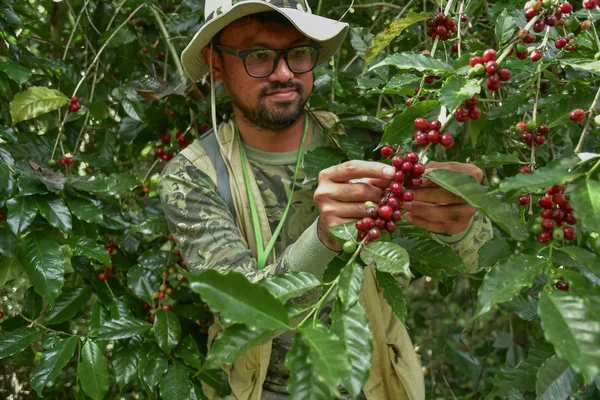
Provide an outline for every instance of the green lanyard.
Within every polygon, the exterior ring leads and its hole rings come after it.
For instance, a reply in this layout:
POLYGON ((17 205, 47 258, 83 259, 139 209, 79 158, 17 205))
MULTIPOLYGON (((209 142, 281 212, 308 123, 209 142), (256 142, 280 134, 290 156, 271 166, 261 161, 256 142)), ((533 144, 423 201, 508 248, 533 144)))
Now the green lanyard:
POLYGON ((257 245, 258 259, 258 263, 259 269, 263 269, 266 265, 268 257, 274 246, 276 240, 282 229, 291 205, 294 189, 296 184, 297 176, 309 127, 308 115, 306 115, 305 120, 304 132, 300 148, 298 154, 291 192, 285 209, 281 219, 265 249, 263 243, 263 238, 252 188, 246 163, 246 157, 241 138, 238 131, 239 146, 241 156, 246 188, 248 193, 251 213, 257 245))

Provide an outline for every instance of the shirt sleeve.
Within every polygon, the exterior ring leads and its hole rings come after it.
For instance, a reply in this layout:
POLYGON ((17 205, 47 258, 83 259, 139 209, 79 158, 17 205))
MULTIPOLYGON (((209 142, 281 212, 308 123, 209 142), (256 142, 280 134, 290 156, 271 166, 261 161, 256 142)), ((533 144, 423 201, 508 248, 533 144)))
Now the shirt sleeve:
POLYGON ((295 243, 289 246, 274 263, 260 270, 228 207, 218 194, 215 183, 204 173, 183 156, 179 155, 169 162, 163 171, 159 182, 158 189, 169 229, 179 247, 188 268, 193 272, 209 268, 224 272, 235 270, 242 273, 251 281, 258 281, 266 276, 295 271, 309 272, 321 277, 326 266, 337 254, 324 246, 317 237, 316 221, 301 235, 295 243))
POLYGON ((479 249, 488 241, 493 238, 493 230, 491 222, 486 216, 477 211, 473 216, 467 229, 459 234, 451 235, 431 234, 432 238, 438 242, 451 248, 463 261, 468 272, 475 273, 479 271, 479 249))

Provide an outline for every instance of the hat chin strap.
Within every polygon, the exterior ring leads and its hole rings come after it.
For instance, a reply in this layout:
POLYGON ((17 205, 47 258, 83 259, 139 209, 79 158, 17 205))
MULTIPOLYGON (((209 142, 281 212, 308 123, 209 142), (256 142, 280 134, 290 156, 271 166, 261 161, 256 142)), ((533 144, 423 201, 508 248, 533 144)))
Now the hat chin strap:
POLYGON ((216 95, 214 87, 214 80, 212 64, 213 56, 213 44, 211 39, 210 46, 210 53, 209 72, 210 76, 211 98, 211 116, 213 128, 215 135, 217 134, 216 107, 216 95))

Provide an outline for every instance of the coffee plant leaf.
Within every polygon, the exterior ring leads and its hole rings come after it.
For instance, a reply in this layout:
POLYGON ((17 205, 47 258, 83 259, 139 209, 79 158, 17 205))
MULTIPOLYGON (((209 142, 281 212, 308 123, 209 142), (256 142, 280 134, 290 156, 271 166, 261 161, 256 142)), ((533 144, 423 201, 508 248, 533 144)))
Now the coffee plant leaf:
POLYGON ((330 147, 319 147, 306 153, 302 161, 302 166, 306 173, 304 183, 310 182, 318 179, 319 173, 323 170, 332 166, 337 165, 346 160, 346 156, 335 149, 330 147))
POLYGON ((478 80, 472 79, 467 79, 457 76, 453 76, 446 80, 443 85, 439 95, 440 104, 450 110, 454 110, 462 103, 466 100, 473 98, 473 96, 480 93, 481 89, 481 85, 478 80))
POLYGON ((160 285, 160 281, 157 275, 151 271, 144 268, 138 265, 135 265, 129 269, 127 275, 127 285, 135 294, 139 298, 147 303, 153 303, 152 295, 160 285))
POLYGON ((86 306, 92 293, 92 288, 88 284, 74 288, 64 289, 60 295, 55 299, 52 305, 45 314, 44 320, 46 324, 53 325, 62 323, 71 319, 82 309, 86 306))
POLYGON ((98 39, 98 45, 105 45, 109 48, 114 48, 119 47, 137 40, 137 36, 133 30, 130 26, 126 25, 119 27, 103 32, 98 39))
MULTIPOLYGON (((16 252, 17 252, 19 243, 17 238, 13 232, 7 227, 9 226, 0 227, 0 255, 5 256, 9 258, 15 256, 16 252)), ((5 283, 3 281, 2 285, 5 283)))
POLYGON ((40 339, 42 332, 37 330, 34 328, 29 328, 25 327, 12 331, 5 331, 0 337, 0 359, 3 359, 24 350, 30 345, 40 339))
POLYGON ((300 333, 304 338, 310 349, 308 355, 309 362, 313 365, 318 376, 323 380, 331 387, 335 387, 339 385, 349 366, 349 362, 345 355, 346 355, 344 343, 321 323, 315 325, 301 328, 300 333))
POLYGON ((215 389, 218 394, 222 396, 229 396, 232 392, 231 388, 229 384, 229 380, 228 376, 226 372, 220 368, 216 368, 214 369, 209 369, 204 371, 198 375, 199 379, 203 382, 215 389))
POLYGON ((165 399, 180 400, 190 400, 191 383, 189 379, 189 374, 187 368, 181 364, 172 364, 169 368, 167 373, 160 380, 159 385, 161 398, 165 399))
POLYGON ((364 309, 360 303, 356 302, 349 309, 343 309, 338 302, 331 314, 332 323, 331 329, 346 345, 345 351, 350 367, 350 372, 342 378, 341 385, 346 388, 353 398, 357 398, 360 394, 370 372, 371 366, 373 346, 372 337, 372 333, 370 329, 368 317, 364 309))
POLYGON ((27 68, 21 64, 10 59, 8 57, 0 56, 0 71, 4 72, 9 78, 19 85, 21 85, 28 81, 32 74, 31 70, 27 68))
POLYGON ((23 252, 27 273, 29 277, 34 284, 36 292, 48 300, 54 300, 58 295, 64 281, 65 261, 64 255, 56 241, 37 232, 33 232, 26 237, 21 241, 21 248, 23 252))
POLYGON ((23 196, 29 196, 37 194, 43 195, 48 193, 47 187, 41 182, 39 175, 30 173, 23 173, 17 177, 17 186, 19 190, 19 194, 23 196))
POLYGON ((505 118, 509 115, 514 114, 519 112, 521 107, 528 102, 528 93, 524 92, 515 92, 510 94, 507 98, 503 100, 502 105, 497 107, 492 108, 485 114, 488 120, 493 120, 501 118, 505 118))
POLYGON ((127 143, 131 143, 141 134, 148 128, 146 124, 142 122, 129 117, 124 117, 121 121, 117 135, 120 141, 127 143))
POLYGON ((536 342, 535 346, 529 350, 527 358, 516 367, 514 368, 504 365, 496 375, 494 387, 487 397, 486 395, 486 400, 495 398, 505 396, 509 393, 512 388, 524 392, 528 391, 532 392, 535 391, 535 384, 537 377, 537 373, 541 366, 548 358, 554 354, 553 346, 546 342, 536 342))
POLYGON ((591 73, 591 74, 600 75, 600 61, 595 61, 591 62, 587 59, 583 59, 581 60, 562 60, 561 63, 563 66, 567 66, 571 67, 576 70, 579 70, 591 73))
POLYGON ((345 266, 340 273, 338 283, 337 294, 344 311, 346 311, 355 304, 357 300, 358 300, 364 277, 363 267, 354 262, 345 266))
POLYGON ((84 392, 94 400, 104 399, 109 387, 107 364, 102 348, 97 344, 91 340, 87 340, 81 351, 81 358, 78 364, 77 374, 84 392))
POLYGON ((513 254, 513 250, 510 246, 506 238, 499 236, 493 238, 481 247, 479 253, 479 264, 478 262, 480 268, 489 267, 495 264, 499 261, 505 259, 509 257, 513 254))
POLYGON ((99 223, 103 222, 103 217, 101 209, 92 201, 88 199, 80 197, 67 197, 66 202, 72 214, 81 220, 90 223, 99 223))
MULTIPOLYGON (((190 367, 197 370, 202 370, 202 367, 205 361, 205 357, 200 351, 198 345, 192 336, 187 335, 183 338, 176 347, 174 351, 174 356, 183 360, 184 363, 190 367)), ((218 336, 215 341, 220 337, 218 336)))
POLYGON ((79 340, 78 336, 72 336, 65 339, 59 339, 52 348, 47 350, 42 353, 42 357, 38 367, 31 372, 31 387, 42 397, 42 391, 47 384, 54 381, 61 371, 73 356, 79 340))
POLYGON ((115 319, 107 321, 100 327, 96 338, 99 340, 115 340, 128 338, 142 334, 149 330, 152 326, 148 323, 138 319, 130 318, 132 319, 122 318, 120 319, 115 319))
POLYGON ((94 240, 88 237, 80 236, 71 236, 67 241, 72 250, 74 255, 81 255, 99 262, 105 265, 111 265, 112 263, 111 258, 105 247, 101 244, 96 243, 94 240))
POLYGON ((352 137, 347 135, 334 135, 336 136, 331 138, 336 141, 339 146, 345 153, 348 159, 364 159, 365 155, 364 147, 359 141, 352 137))
POLYGON ((160 269, 168 263, 169 257, 169 252, 163 251, 159 249, 154 248, 145 251, 139 256, 137 261, 140 266, 146 269, 155 271, 160 269))
POLYGON ((415 70, 420 72, 427 71, 437 75, 448 75, 455 74, 456 71, 448 64, 442 61, 427 55, 411 53, 412 52, 404 52, 391 55, 380 62, 370 67, 368 71, 387 66, 391 66, 401 70, 415 70))
MULTIPOLYGON (((546 339, 554 345, 558 356, 562 359, 570 362, 574 370, 582 374, 590 382, 600 371, 600 354, 598 350, 600 343, 600 318, 597 310, 593 309, 588 297, 569 291, 550 290, 541 293, 538 305, 538 313, 541 319, 541 323, 546 339)), ((593 293, 588 296, 599 296, 593 293)))
POLYGON ((570 170, 577 162, 578 158, 561 158, 551 162, 546 166, 527 174, 522 173, 505 179, 500 185, 500 190, 507 192, 515 190, 520 190, 526 188, 529 190, 544 189, 551 187, 556 184, 562 184, 576 180, 581 174, 570 170))
POLYGON ((429 276, 440 281, 444 280, 445 276, 455 276, 465 270, 464 264, 461 258, 454 253, 451 249, 445 246, 440 246, 439 243, 432 239, 429 234, 412 237, 398 237, 393 240, 408 252, 411 263, 410 267, 424 275, 429 276))
POLYGON ((390 24, 380 33, 374 38, 370 46, 366 50, 364 56, 365 60, 364 67, 365 71, 368 67, 368 66, 390 43, 394 39, 402 33, 408 27, 418 22, 423 21, 431 17, 431 14, 426 12, 418 13, 410 11, 405 18, 398 18, 390 24))
POLYGON ((437 169, 426 174, 425 176, 442 187, 459 196, 488 217, 515 240, 524 240, 528 238, 529 234, 523 221, 517 216, 517 209, 499 198, 489 193, 486 187, 479 184, 472 175, 450 170, 437 169))
POLYGON ((520 294, 513 297, 510 301, 499 304, 503 310, 517 314, 520 318, 524 320, 531 321, 538 317, 537 310, 537 300, 531 296, 523 294, 520 294))
POLYGON ((315 275, 304 272, 291 272, 267 277, 258 282, 258 285, 265 287, 274 297, 284 304, 290 299, 298 297, 307 291, 320 286, 322 283, 315 275))
POLYGON ((355 241, 358 233, 354 222, 347 222, 349 223, 340 224, 329 228, 329 231, 342 243, 349 241, 355 241))
POLYGON ((95 302, 90 309, 90 313, 88 319, 88 324, 89 334, 92 336, 96 336, 99 331, 101 326, 110 319, 109 313, 107 309, 99 302, 95 302))
POLYGON ((67 180, 67 185, 75 189, 92 194, 106 194, 109 190, 109 186, 106 177, 99 175, 95 175, 93 176, 70 176, 67 180))
POLYGON ((8 282, 15 279, 18 279, 25 270, 25 266, 22 264, 21 260, 17 257, 5 258, 7 257, 0 257, 0 285, 4 286, 8 282))
POLYGON ((511 300, 514 296, 518 294, 522 288, 531 286, 534 277, 541 273, 546 261, 533 255, 521 254, 516 254, 506 260, 498 262, 492 269, 488 271, 478 292, 476 318, 490 311, 494 305, 511 300))
POLYGON ((16 94, 10 103, 10 112, 13 128, 17 123, 35 118, 39 116, 53 111, 64 106, 69 103, 69 98, 57 90, 44 87, 30 87, 24 91, 16 94))
POLYGON ((152 344, 146 347, 145 348, 138 364, 138 374, 150 390, 153 390, 167 372, 169 367, 168 359, 156 344, 152 344))
POLYGON ((155 315, 154 328, 154 336, 159 346, 166 354, 170 354, 171 350, 177 346, 181 335, 181 325, 177 316, 173 313, 163 309, 159 309, 155 315))
POLYGON ((509 154, 497 153, 498 154, 483 155, 478 159, 473 161, 474 164, 480 168, 492 168, 505 165, 520 164, 525 163, 518 158, 518 157, 513 154, 509 154))
POLYGON ((396 279, 389 273, 376 270, 377 287, 383 291, 382 295, 400 321, 404 323, 406 319, 407 311, 407 300, 402 288, 396 279))
POLYGON ((311 348, 302 334, 295 334, 293 340, 293 344, 286 356, 285 365, 290 371, 290 376, 286 384, 286 388, 290 394, 290 400, 303 400, 308 398, 329 399, 335 398, 335 388, 330 385, 323 379, 319 375, 310 358, 311 348))
POLYGON ((72 230, 71 213, 61 197, 49 197, 45 196, 43 197, 39 197, 37 201, 37 207, 40 214, 47 220, 49 224, 64 232, 69 232, 72 230))
POLYGON ((32 286, 25 291, 23 298, 23 305, 22 314, 26 317, 33 320, 37 318, 40 314, 42 310, 44 300, 40 295, 35 292, 35 288, 32 286))
POLYGON ((411 277, 409 256, 406 250, 394 242, 375 242, 364 247, 361 251, 360 256, 363 261, 367 264, 375 263, 377 270, 384 272, 388 272, 392 274, 402 274, 411 277))
POLYGON ((523 13, 518 10, 513 9, 510 13, 508 9, 504 9, 500 15, 496 20, 495 33, 496 38, 500 44, 505 43, 513 37, 519 26, 524 26, 526 23, 525 18, 523 18, 523 13))
POLYGON ((141 339, 137 336, 133 336, 133 337, 116 341, 112 353, 111 364, 115 374, 115 379, 121 391, 127 385, 133 382, 134 379, 137 375, 138 364, 142 347, 141 339))
POLYGON ((262 343, 272 336, 274 331, 267 329, 252 329, 242 324, 236 324, 231 326, 226 327, 222 333, 216 338, 206 359, 206 363, 202 367, 202 369, 211 369, 220 367, 222 365, 230 365, 240 356, 244 354, 251 348, 262 343))
POLYGON ((131 232, 138 232, 149 235, 158 233, 163 232, 167 229, 167 223, 164 215, 158 215, 145 219, 139 223, 131 227, 131 232))
POLYGON ((595 232, 600 232, 600 181, 585 178, 569 186, 567 192, 570 196, 570 201, 574 211, 573 212, 587 230, 595 232))
POLYGON ((402 143, 406 138, 411 138, 414 133, 414 120, 417 118, 427 114, 440 104, 438 100, 425 100, 413 105, 395 117, 390 123, 386 125, 384 134, 380 142, 380 147, 387 145, 396 145, 402 143))
POLYGON ((568 246, 570 247, 564 247, 557 249, 561 252, 555 252, 552 256, 557 256, 563 254, 568 255, 566 259, 562 256, 559 261, 560 263, 566 266, 577 267, 581 273, 583 275, 591 282, 600 286, 600 264, 596 255, 590 251, 583 248, 568 246))
POLYGON ((220 313, 221 317, 233 322, 242 323, 254 328, 276 329, 289 328, 289 319, 283 304, 274 297, 267 289, 260 285, 252 283, 242 274, 233 271, 225 275, 213 270, 204 270, 199 273, 187 276, 191 289, 202 296, 212 309, 220 313))
POLYGON ((9 165, 4 163, 0 163, 0 204, 4 204, 8 198, 9 195, 12 191, 15 186, 16 182, 14 175, 10 169, 9 165))
POLYGON ((13 197, 6 202, 8 213, 6 221, 7 221, 8 225, 14 234, 19 237, 21 233, 25 231, 33 221, 38 212, 36 199, 30 196, 24 197, 13 197))
POLYGON ((359 128, 376 132, 382 133, 384 126, 384 122, 378 118, 370 116, 364 115, 360 115, 362 116, 349 117, 341 119, 336 123, 336 127, 338 125, 349 127, 359 128))
POLYGON ((561 359, 557 356, 553 355, 544 362, 539 369, 537 375, 536 388, 537 400, 564 399, 577 392, 578 380, 575 372, 568 362, 561 359))

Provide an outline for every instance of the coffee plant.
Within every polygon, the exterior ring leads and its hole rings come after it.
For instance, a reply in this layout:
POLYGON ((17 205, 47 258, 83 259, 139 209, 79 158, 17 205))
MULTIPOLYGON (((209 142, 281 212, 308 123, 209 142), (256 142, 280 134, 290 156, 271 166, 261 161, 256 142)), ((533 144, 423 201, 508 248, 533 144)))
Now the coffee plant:
MULTIPOLYGON (((309 181, 323 169, 350 159, 378 160, 396 167, 396 177, 380 203, 366 203, 366 219, 332 228, 345 249, 330 263, 323 277, 302 273, 283 274, 252 283, 239 273, 224 275, 212 270, 191 274, 167 228, 156 189, 161 170, 176 153, 209 129, 211 104, 207 82, 190 82, 177 58, 203 21, 203 0, 30 1, 0 1, 0 392, 3 398, 131 398, 204 399, 203 384, 224 396, 231 392, 222 365, 231 364, 241 353, 287 329, 297 331, 285 363, 292 372, 287 385, 293 398, 335 398, 341 387, 356 398, 369 373, 372 347, 367 315, 358 301, 364 266, 375 263, 378 286, 396 315, 405 323, 422 363, 428 398, 595 399, 600 397, 600 77, 599 1, 486 1, 476 0, 367 2, 361 1, 311 2, 314 13, 349 22, 351 29, 342 50, 328 64, 317 68, 310 107, 335 111, 348 135, 333 136, 336 146, 316 148, 305 155, 303 165, 309 181), (412 190, 426 179, 465 199, 493 222, 494 236, 468 265, 458 255, 403 219, 400 203, 413 201, 412 190), (457 161, 475 164, 485 172, 481 185, 471 175, 449 170, 427 170, 429 161, 457 161), (217 314, 225 329, 206 356, 207 333, 217 314), (317 302, 301 308, 291 300, 310 290, 320 290, 317 302), (334 298, 331 326, 324 325, 316 317, 321 306, 334 298)), ((218 120, 227 119, 232 110, 224 89, 216 86, 218 120)))

